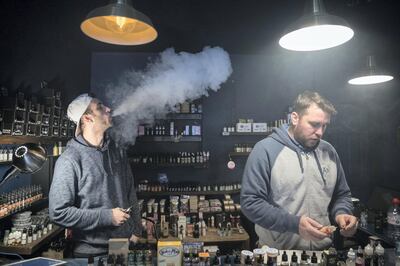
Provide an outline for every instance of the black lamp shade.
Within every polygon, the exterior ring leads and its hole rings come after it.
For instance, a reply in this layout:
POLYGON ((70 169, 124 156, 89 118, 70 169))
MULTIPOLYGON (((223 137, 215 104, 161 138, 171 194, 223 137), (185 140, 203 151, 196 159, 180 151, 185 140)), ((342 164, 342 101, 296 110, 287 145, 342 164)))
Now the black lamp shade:
POLYGON ((8 180, 20 173, 32 173, 36 172, 40 170, 47 158, 45 149, 39 145, 34 143, 27 143, 20 146, 15 150, 13 154, 12 167, 6 171, 3 178, 0 182, 0 186, 4 184, 8 180))
POLYGON ((284 36, 280 38, 279 43, 285 49, 297 51, 313 51, 326 49, 340 45, 346 42, 352 38, 354 34, 353 30, 350 28, 345 20, 339 17, 326 13, 322 0, 307 0, 304 15, 288 27, 284 36))
POLYGON ((97 8, 90 12, 82 23, 81 26, 81 30, 88 36, 99 41, 112 44, 121 45, 139 45, 151 42, 157 38, 157 32, 153 26, 151 20, 145 15, 132 7, 127 0, 118 0, 105 6, 97 8))

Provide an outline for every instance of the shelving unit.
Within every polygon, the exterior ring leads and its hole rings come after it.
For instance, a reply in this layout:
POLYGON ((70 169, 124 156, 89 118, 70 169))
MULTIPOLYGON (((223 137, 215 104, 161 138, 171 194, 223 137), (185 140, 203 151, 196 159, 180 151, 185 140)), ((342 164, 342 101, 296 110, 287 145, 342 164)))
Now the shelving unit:
POLYGON ((23 245, 4 246, 3 244, 0 244, 0 252, 4 252, 15 253, 22 255, 31 255, 36 252, 39 248, 45 244, 50 242, 53 237, 60 233, 64 230, 64 228, 54 225, 53 224, 53 229, 40 239, 36 240, 29 244, 23 245))
MULTIPOLYGON (((0 165, 12 165, 12 161, 6 161, 4 162, 0 162, 0 165)), ((52 158, 57 158, 61 155, 47 155, 47 158, 54 157, 52 158)))
POLYGON ((11 145, 15 144, 34 143, 50 144, 53 143, 60 141, 66 141, 70 139, 71 138, 65 137, 47 137, 41 136, 43 137, 33 136, 22 136, 4 135, 0 135, 0 144, 7 144, 11 145))
POLYGON ((271 134, 273 132, 222 132, 222 136, 226 137, 229 136, 267 136, 271 134))
POLYGON ((184 142, 200 142, 202 141, 202 137, 200 136, 177 136, 179 137, 171 136, 141 136, 137 138, 138 143, 139 142, 184 142))
POLYGON ((39 206, 41 204, 48 202, 48 198, 43 198, 39 200, 31 204, 31 205, 24 208, 16 212, 10 213, 5 216, 1 217, 0 218, 0 222, 5 219, 11 216, 20 212, 27 211, 25 210, 29 210, 33 207, 39 206))
POLYGON ((180 195, 215 195, 234 194, 239 194, 240 192, 240 190, 232 190, 228 191, 175 191, 173 192, 169 191, 151 192, 137 192, 137 195, 138 197, 143 196, 161 196, 180 195))
POLYGON ((198 168, 208 168, 210 164, 206 163, 193 163, 187 164, 167 163, 159 163, 155 164, 155 163, 148 164, 138 163, 140 164, 135 163, 131 163, 131 166, 136 169, 153 169, 166 168, 179 167, 198 168))
MULTIPOLYGON (((206 236, 202 236, 198 238, 188 237, 183 238, 182 242, 186 243, 199 242, 204 242, 204 244, 217 243, 237 242, 241 242, 242 244, 242 249, 248 249, 249 245, 249 241, 250 239, 248 234, 244 229, 242 234, 234 231, 230 236, 219 236, 216 229, 212 228, 213 229, 208 229, 207 234, 206 236)), ((161 238, 158 240, 165 241, 177 241, 180 239, 172 236, 165 238, 161 238)), ((145 243, 156 244, 156 240, 154 239, 149 240, 143 239, 138 240, 142 243, 145 243)))
POLYGON ((244 157, 249 155, 251 153, 249 152, 230 152, 229 155, 231 157, 244 157))
POLYGON ((163 117, 157 117, 154 119, 159 120, 197 120, 201 120, 202 118, 202 114, 200 113, 170 113, 163 117))

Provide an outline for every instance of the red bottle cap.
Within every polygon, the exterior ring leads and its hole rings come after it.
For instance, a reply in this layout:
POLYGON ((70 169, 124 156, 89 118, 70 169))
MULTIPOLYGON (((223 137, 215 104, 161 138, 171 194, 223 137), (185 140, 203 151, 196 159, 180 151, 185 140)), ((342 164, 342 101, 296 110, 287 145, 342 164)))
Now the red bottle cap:
POLYGON ((400 199, 398 198, 393 198, 392 200, 392 204, 395 205, 400 205, 400 199))

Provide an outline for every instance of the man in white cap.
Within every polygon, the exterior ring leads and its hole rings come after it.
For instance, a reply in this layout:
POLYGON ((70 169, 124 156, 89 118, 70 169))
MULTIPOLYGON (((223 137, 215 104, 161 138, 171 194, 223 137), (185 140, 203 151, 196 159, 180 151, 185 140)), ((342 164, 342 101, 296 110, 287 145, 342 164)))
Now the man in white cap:
POLYGON ((108 239, 113 238, 128 238, 136 243, 138 237, 141 233, 140 217, 133 177, 125 152, 117 147, 114 141, 110 139, 106 131, 112 124, 111 109, 106 106, 98 99, 83 93, 70 103, 67 112, 68 116, 76 125, 75 137, 68 142, 66 150, 57 160, 49 195, 49 211, 51 220, 60 225, 72 229, 72 237, 74 244, 74 257, 84 257, 108 254, 108 239), (131 212, 126 211, 130 207, 131 212))

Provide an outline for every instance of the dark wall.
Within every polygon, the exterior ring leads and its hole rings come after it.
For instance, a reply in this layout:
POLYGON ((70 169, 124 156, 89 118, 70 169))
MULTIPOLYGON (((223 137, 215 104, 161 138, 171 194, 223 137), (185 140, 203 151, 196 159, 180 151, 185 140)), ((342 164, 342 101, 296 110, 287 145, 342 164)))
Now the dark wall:
MULTIPOLYGON (((399 147, 396 141, 397 126, 384 122, 391 116, 398 116, 393 111, 398 108, 398 95, 396 82, 375 86, 368 89, 355 88, 347 84, 347 77, 358 57, 351 54, 352 46, 345 46, 331 50, 309 54, 300 54, 281 51, 279 48, 272 47, 262 55, 231 55, 233 74, 218 92, 211 93, 209 97, 203 97, 203 136, 202 149, 211 151, 211 166, 207 169, 183 169, 134 170, 137 180, 145 179, 156 180, 157 172, 166 172, 171 182, 192 181, 202 183, 219 183, 240 181, 246 158, 235 158, 237 165, 235 170, 228 170, 226 164, 229 158, 228 153, 232 151, 235 143, 248 143, 253 144, 261 138, 249 137, 223 137, 221 134, 223 126, 232 125, 240 118, 251 118, 259 122, 269 122, 283 118, 287 109, 297 94, 307 89, 315 89, 332 101, 338 109, 338 116, 334 118, 325 138, 335 146, 342 160, 349 184, 355 196, 367 200, 375 185, 390 186, 395 189, 400 189, 396 176, 393 172, 397 166, 394 158, 398 158, 399 147)), ((96 91, 107 83, 117 81, 121 73, 128 69, 142 70, 148 61, 157 54, 144 53, 96 53, 92 60, 92 89, 96 91)), ((135 146, 139 151, 168 149, 185 151, 188 147, 182 144, 142 143, 137 142, 135 146)))
POLYGON ((338 108, 339 114, 328 131, 326 138, 332 142, 339 152, 351 187, 355 195, 366 199, 374 187, 378 185, 400 190, 398 129, 399 123, 399 90, 398 73, 400 68, 399 31, 396 27, 399 23, 394 0, 370 1, 326 1, 327 10, 345 18, 355 27, 356 34, 353 40, 343 46, 316 53, 295 53, 282 50, 277 46, 277 40, 285 27, 298 16, 302 9, 301 1, 187 1, 158 1, 138 0, 133 2, 136 8, 151 17, 159 32, 159 37, 154 43, 135 47, 122 47, 99 43, 84 36, 79 28, 80 23, 90 10, 107 2, 98 0, 89 1, 73 0, 50 1, 46 0, 17 1, 1 0, 0 26, 0 84, 7 86, 11 91, 19 89, 27 93, 40 94, 40 81, 47 80, 51 87, 62 90, 64 104, 91 87, 91 65, 93 52, 158 53, 169 47, 175 47, 177 51, 198 52, 206 45, 221 46, 232 55, 234 74, 218 93, 213 93, 204 100, 204 149, 212 150, 212 164, 210 169, 183 172, 176 170, 176 175, 194 176, 196 180, 213 181, 240 180, 244 159, 233 172, 226 169, 227 153, 238 140, 220 137, 220 133, 223 126, 240 118, 253 118, 258 121, 268 121, 281 118, 296 94, 304 89, 316 89, 333 101, 338 108), (396 79, 388 84, 354 89, 346 84, 347 76, 360 66, 365 55, 373 52, 377 57, 377 62, 391 70, 396 79))

